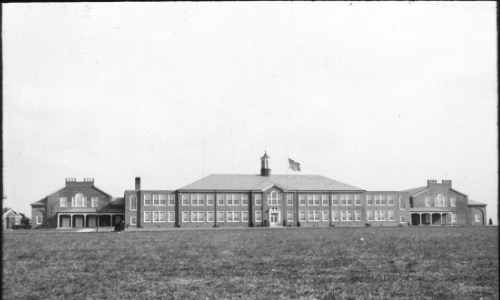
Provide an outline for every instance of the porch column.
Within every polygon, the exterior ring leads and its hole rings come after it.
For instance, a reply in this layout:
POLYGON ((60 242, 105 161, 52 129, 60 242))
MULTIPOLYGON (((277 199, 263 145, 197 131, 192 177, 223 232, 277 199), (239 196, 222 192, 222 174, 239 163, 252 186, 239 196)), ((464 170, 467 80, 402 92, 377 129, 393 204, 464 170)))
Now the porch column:
POLYGON ((422 226, 422 215, 423 214, 419 213, 420 222, 419 226, 422 226))
POLYGON ((74 227, 73 226, 73 214, 70 214, 70 228, 74 227))
POLYGON ((83 228, 86 228, 87 227, 86 218, 87 214, 83 214, 84 217, 83 222, 83 228))
POLYGON ((114 214, 110 214, 110 226, 113 227, 114 226, 113 219, 114 214))
POLYGON ((61 227, 60 226, 60 216, 61 215, 57 214, 57 228, 61 227))

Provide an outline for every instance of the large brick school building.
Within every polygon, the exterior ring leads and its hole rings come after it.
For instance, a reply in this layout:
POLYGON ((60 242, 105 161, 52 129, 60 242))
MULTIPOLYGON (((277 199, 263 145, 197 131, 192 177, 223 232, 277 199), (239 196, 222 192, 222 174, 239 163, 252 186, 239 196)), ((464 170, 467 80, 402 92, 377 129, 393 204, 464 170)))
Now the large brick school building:
POLYGON ((266 153, 261 159, 261 173, 253 175, 230 174, 212 174, 177 190, 141 190, 141 178, 135 178, 135 190, 125 190, 123 198, 115 198, 94 186, 93 178, 78 182, 72 178, 67 179, 64 187, 32 204, 33 228, 79 228, 101 226, 111 226, 124 219, 128 227, 147 228, 166 228, 185 227, 196 228, 219 227, 344 227, 367 226, 432 226, 455 225, 486 225, 486 204, 470 200, 467 195, 452 189, 451 180, 443 180, 441 184, 429 179, 426 186, 402 191, 369 191, 317 175, 272 175, 269 165, 269 158, 266 153))

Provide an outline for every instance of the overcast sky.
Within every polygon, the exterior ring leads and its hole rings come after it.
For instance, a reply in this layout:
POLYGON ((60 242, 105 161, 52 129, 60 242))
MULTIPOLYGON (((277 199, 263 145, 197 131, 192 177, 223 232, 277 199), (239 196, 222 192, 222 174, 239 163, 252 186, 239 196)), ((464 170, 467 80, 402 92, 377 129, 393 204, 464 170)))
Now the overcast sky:
POLYGON ((488 216, 496 223, 498 194, 496 20, 496 2, 236 2, 235 3, 129 3, 3 4, 3 177, 8 206, 31 216, 30 204, 63 186, 66 177, 94 177, 96 186, 116 197, 123 196, 124 189, 134 189, 134 177, 141 176, 143 189, 178 189, 210 174, 254 174, 260 171, 260 158, 267 150, 273 174, 286 174, 288 156, 301 164, 303 174, 318 174, 367 190, 402 190, 426 185, 428 179, 451 179, 455 189, 468 195, 470 199, 486 203, 488 216))

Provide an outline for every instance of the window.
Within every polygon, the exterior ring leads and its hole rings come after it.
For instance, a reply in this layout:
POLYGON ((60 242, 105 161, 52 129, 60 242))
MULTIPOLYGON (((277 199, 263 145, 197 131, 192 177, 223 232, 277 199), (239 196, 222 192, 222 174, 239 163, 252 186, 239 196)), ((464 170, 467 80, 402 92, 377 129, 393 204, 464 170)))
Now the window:
POLYGON ((322 220, 324 221, 328 221, 328 212, 326 211, 322 211, 322 220))
POLYGON ((401 210, 405 210, 406 208, 406 204, 403 197, 401 196, 400 195, 399 202, 399 209, 401 210))
POLYGON ((394 212, 395 211, 390 210, 392 211, 388 211, 388 221, 395 221, 394 212))
POLYGON ((144 197, 144 206, 151 206, 151 194, 145 194, 144 197))
POLYGON ((381 206, 385 206, 386 204, 386 196, 384 195, 380 195, 380 202, 381 206))
POLYGON ((160 222, 166 222, 166 213, 165 211, 161 211, 159 212, 160 218, 160 222))
POLYGON ((368 210, 367 213, 367 221, 373 221, 373 212, 372 210, 368 210))
POLYGON ((300 212, 299 213, 299 221, 306 221, 306 218, 305 213, 306 212, 302 211, 300 212))
POLYGON ((261 195, 259 194, 257 195, 255 195, 254 198, 255 202, 255 206, 261 206, 262 204, 261 195))
POLYGON ((268 196, 268 205, 270 206, 274 206, 278 205, 278 194, 275 192, 271 192, 268 196))
POLYGON ((400 223, 406 223, 405 216, 400 216, 400 223))
POLYGON ((305 206, 306 204, 306 199, 305 195, 299 195, 299 206, 305 206))
POLYGON ((380 202, 380 196, 378 195, 374 195, 375 206, 379 206, 381 205, 380 202))
POLYGON ((293 195, 291 194, 287 194, 286 198, 287 200, 287 206, 293 206, 293 195))
POLYGON ((353 195, 346 195, 347 199, 347 204, 348 206, 352 206, 353 204, 353 195))
POLYGON ((312 195, 306 195, 307 201, 307 205, 310 206, 314 206, 313 198, 312 195))
POLYGON ((166 195, 162 194, 163 195, 159 195, 159 203, 160 201, 159 205, 162 206, 166 206, 166 195))
POLYGON ((332 206, 338 206, 339 204, 339 195, 332 195, 332 206))
POLYGON ((153 214, 153 222, 158 222, 160 221, 159 214, 161 212, 157 211, 154 211, 153 214))
POLYGON ((182 222, 189 222, 189 218, 188 213, 187 211, 183 211, 182 214, 182 222))
POLYGON ((430 201, 430 197, 426 197, 425 200, 425 207, 430 207, 431 206, 430 201))
POLYGON ((380 221, 380 211, 376 211, 374 212, 375 216, 375 221, 380 221))
POLYGON ((227 222, 239 222, 240 220, 240 212, 236 211, 228 211, 227 210, 226 215, 227 222))
POLYGON ((234 195, 233 196, 233 205, 235 206, 239 206, 240 204, 241 199, 241 195, 240 194, 236 194, 234 195))
POLYGON ((328 195, 323 195, 321 196, 322 198, 322 206, 327 206, 329 205, 328 200, 328 195))
POLYGON ((189 195, 185 194, 182 194, 182 206, 189 206, 189 195))
POLYGON ((366 195, 366 202, 367 206, 372 206, 373 204, 373 200, 372 195, 366 195))
POLYGON ((293 220, 293 211, 287 211, 286 218, 287 221, 292 222, 293 220))
POLYGON ((214 212, 212 211, 208 211, 207 214, 207 222, 214 222, 214 212))
POLYGON ((248 222, 249 220, 248 216, 248 212, 245 211, 240 214, 242 214, 241 217, 242 217, 241 221, 244 222, 248 222))
POLYGON ((388 195, 387 198, 387 204, 390 206, 394 206, 394 195, 388 195))
POLYGON ((168 195, 168 206, 175 206, 175 195, 168 195))
POLYGON ((345 206, 347 205, 346 196, 347 195, 340 195, 340 200, 341 206, 345 206))
POLYGON ((453 213, 452 214, 452 220, 450 221, 454 222, 457 222, 457 214, 453 213))
POLYGON ((481 219, 480 214, 475 214, 475 222, 481 222, 481 219))
POLYGON ((77 194, 72 200, 72 206, 75 207, 86 207, 86 201, 87 199, 81 194, 77 194))
POLYGON ((192 194, 191 197, 191 205, 194 206, 204 206, 204 201, 205 195, 201 194, 192 194))
POLYGON ((175 211, 169 211, 168 214, 168 222, 175 222, 175 211))
POLYGON ((353 220, 353 216, 352 211, 341 211, 341 221, 351 221, 353 220))
POLYGON ((260 211, 255 211, 255 221, 258 222, 262 222, 262 212, 260 211))
POLYGON ((136 217, 130 217, 130 225, 136 225, 136 217))
POLYGON ((36 223, 38 224, 42 224, 42 216, 38 215, 36 218, 36 223))
POLYGON ((380 221, 386 221, 387 217, 387 211, 380 211, 380 221))
POLYGON ((133 211, 137 210, 137 200, 136 196, 131 196, 130 199, 130 210, 135 210, 133 211))
POLYGON ((319 206, 320 204, 320 195, 313 195, 313 198, 314 206, 319 206))
POLYGON ((308 221, 320 221, 320 218, 319 211, 308 211, 308 221))
POLYGON ((226 195, 226 205, 229 206, 233 206, 233 199, 232 195, 228 195, 230 194, 226 195))
POLYGON ((217 214, 217 218, 218 222, 224 222, 224 212, 222 211, 218 211, 217 214))
POLYGON ((361 196, 359 195, 354 195, 355 206, 361 206, 361 196))
POLYGON ((92 197, 91 200, 91 207, 98 207, 98 197, 92 197))
POLYGON ((450 197, 450 206, 452 207, 456 207, 456 198, 452 197, 451 199, 450 197))
POLYGON ((67 198, 63 197, 61 197, 60 200, 60 207, 67 207, 67 198))
POLYGON ((244 206, 248 206, 248 196, 247 194, 243 194, 241 198, 241 205, 244 206))
POLYGON ((153 197, 153 206, 159 206, 160 204, 159 199, 159 195, 154 194, 153 197))
POLYGON ((144 214, 144 222, 151 222, 151 212, 149 211, 145 211, 144 214))
POLYGON ((440 194, 436 197, 435 202, 435 206, 438 207, 445 207, 446 205, 446 198, 441 194, 440 194))
POLYGON ((332 210, 332 221, 338 221, 338 211, 336 210, 332 210))
POLYGON ((200 211, 192 211, 191 214, 191 222, 204 222, 204 212, 200 211))
POLYGON ((224 195, 220 195, 220 193, 217 197, 218 201, 217 199, 218 202, 217 203, 218 206, 224 206, 224 195))
POLYGON ((207 206, 213 206, 214 204, 214 198, 212 197, 215 197, 211 194, 207 194, 206 197, 207 206))
POLYGON ((361 211, 355 211, 355 221, 361 221, 361 211))

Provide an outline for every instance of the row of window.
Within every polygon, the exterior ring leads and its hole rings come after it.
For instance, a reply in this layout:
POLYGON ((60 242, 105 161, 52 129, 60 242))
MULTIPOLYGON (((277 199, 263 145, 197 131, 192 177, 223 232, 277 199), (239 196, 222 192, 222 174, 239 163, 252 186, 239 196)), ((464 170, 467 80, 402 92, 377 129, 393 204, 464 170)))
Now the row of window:
MULTIPOLYGON (((435 198, 435 207, 447 207, 447 198, 440 194, 435 198)), ((431 197, 425 197, 425 206, 427 207, 431 207, 431 197)), ((452 197, 450 199, 450 207, 456 207, 456 198, 452 197)))
MULTIPOLYGON (((144 222, 175 222, 175 212, 173 211, 167 211, 169 212, 163 211, 144 211, 144 222)), ((136 217, 131 217, 131 225, 136 225, 136 217)))
MULTIPOLYGON (((190 211, 192 212, 182 211, 182 222, 214 222, 214 211, 209 211, 206 212, 202 211, 190 211)), ((249 212, 231 211, 218 211, 217 214, 217 222, 249 222, 249 212)), ((259 212, 255 214, 259 216, 260 220, 263 212, 259 212)))
MULTIPOLYGON (((76 196, 71 198, 71 207, 87 207, 87 198, 85 197, 81 194, 77 194, 76 196)), ((67 198, 65 197, 60 197, 60 207, 69 207, 69 202, 67 198)), ((91 204, 90 202, 91 207, 98 207, 98 197, 91 197, 91 204)))
MULTIPOLYGON (((182 194, 182 206, 205 206, 214 206, 213 194, 182 194)), ((248 194, 221 194, 217 196, 217 206, 248 206, 248 194)), ((331 206, 361 206, 361 195, 345 194, 347 195, 331 195, 331 206)), ((299 195, 299 206, 325 206, 329 206, 330 195, 301 195, 299 195)), ((369 206, 395 206, 395 199, 394 195, 366 195, 366 204, 369 206)), ((282 202, 281 195, 275 192, 268 194, 268 206, 281 206, 282 202)), ((286 206, 293 206, 293 194, 286 194, 286 206)), ((262 195, 254 195, 255 206, 262 206, 262 195)), ((400 196, 399 205, 401 210, 407 209, 403 198, 400 196)))
MULTIPOLYGON (((155 194, 145 194, 144 197, 144 206, 166 206, 168 202, 168 206, 175 206, 175 195, 155 194)), ((130 210, 137 210, 137 197, 134 195, 130 197, 130 210)))

